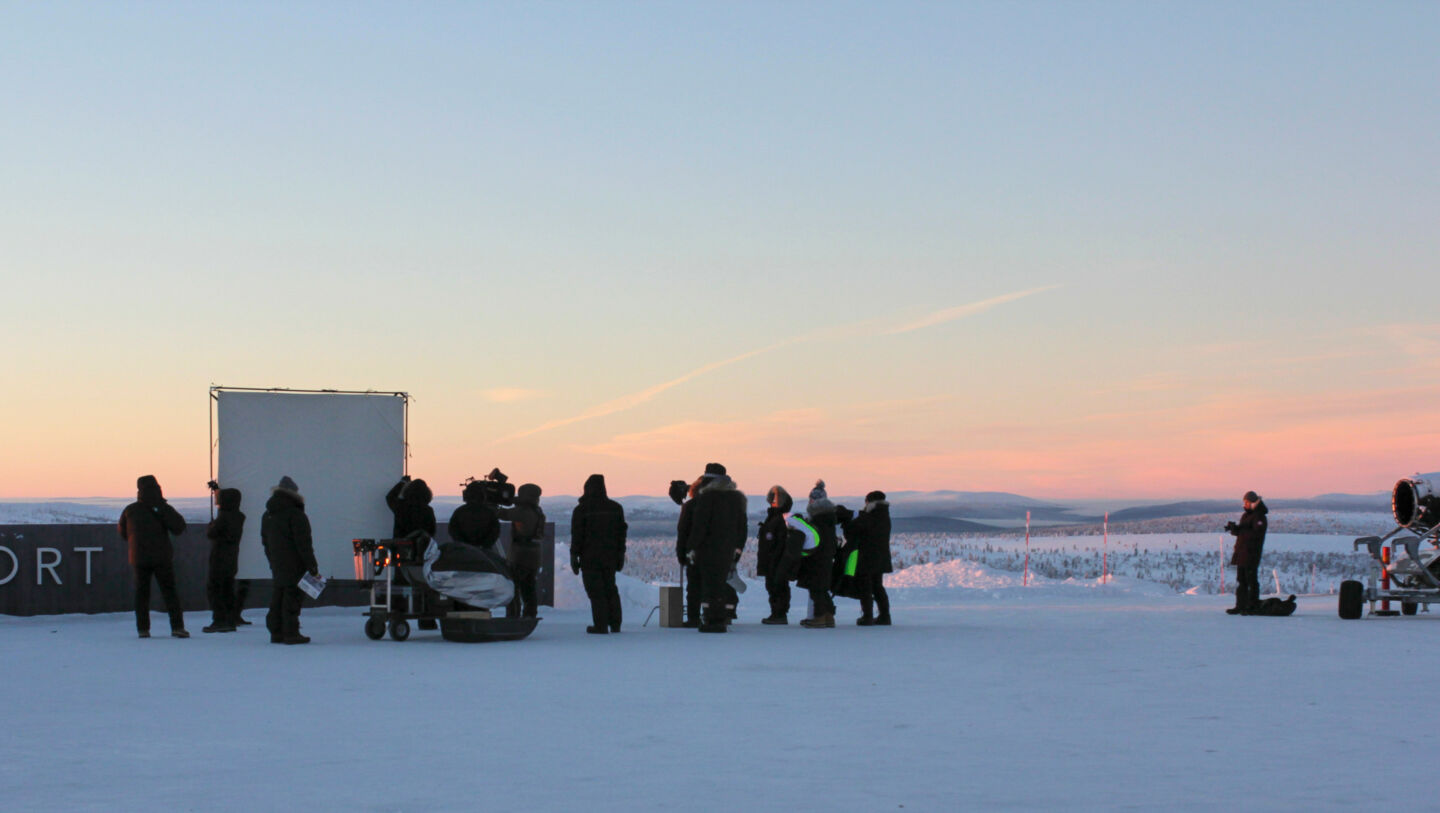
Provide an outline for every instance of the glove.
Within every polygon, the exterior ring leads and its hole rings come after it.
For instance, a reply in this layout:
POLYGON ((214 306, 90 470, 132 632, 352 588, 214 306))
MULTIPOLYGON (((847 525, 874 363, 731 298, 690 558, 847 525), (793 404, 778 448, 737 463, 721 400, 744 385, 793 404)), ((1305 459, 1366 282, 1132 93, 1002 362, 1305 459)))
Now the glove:
POLYGON ((622 554, 619 559, 617 571, 623 571, 625 563, 625 556, 622 554))
POLYGON ((580 564, 578 559, 572 559, 571 566, 572 572, 576 575, 580 575, 580 564))
POLYGON ((842 525, 853 520, 854 516, 854 512, 842 505, 836 508, 836 512, 837 521, 842 525))
POLYGON ((686 555, 678 554, 677 559, 681 567, 686 567, 689 563, 686 555))
POLYGON ((1226 523, 1225 530, 1232 533, 1237 530, 1238 526, 1235 522, 1231 521, 1226 523))
POLYGON ((734 554, 734 557, 733 561, 738 564, 742 556, 743 552, 742 550, 737 549, 734 554))

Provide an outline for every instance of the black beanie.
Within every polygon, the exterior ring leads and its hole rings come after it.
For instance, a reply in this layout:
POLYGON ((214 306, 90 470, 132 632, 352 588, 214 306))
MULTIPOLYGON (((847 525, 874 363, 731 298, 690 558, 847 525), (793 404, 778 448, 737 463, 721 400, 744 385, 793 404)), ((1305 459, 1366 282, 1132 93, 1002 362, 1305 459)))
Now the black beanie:
POLYGON ((704 473, 706 475, 724 476, 727 474, 726 469, 722 464, 716 463, 708 463, 705 468, 704 473))

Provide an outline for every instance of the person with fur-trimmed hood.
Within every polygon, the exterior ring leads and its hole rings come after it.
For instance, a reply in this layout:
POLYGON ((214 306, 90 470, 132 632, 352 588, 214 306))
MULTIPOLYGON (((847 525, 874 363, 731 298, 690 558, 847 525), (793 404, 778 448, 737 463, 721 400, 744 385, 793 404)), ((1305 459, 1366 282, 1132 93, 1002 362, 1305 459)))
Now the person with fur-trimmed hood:
POLYGON ((491 551, 501 534, 499 516, 495 507, 489 501, 484 481, 472 480, 465 487, 462 493, 463 504, 452 513, 447 530, 453 540, 491 551))
POLYGON ((510 567, 515 587, 515 596, 507 610, 507 617, 534 617, 538 616, 537 595, 537 583, 541 560, 540 543, 545 531, 546 518, 539 504, 542 493, 540 486, 527 482, 518 488, 513 506, 496 509, 500 519, 511 522, 511 537, 507 560, 510 567))
POLYGON ((746 498, 721 464, 711 463, 706 466, 701 485, 692 501, 694 506, 690 526, 688 540, 699 570, 703 597, 701 633, 726 633, 729 616, 727 609, 727 578, 734 565, 736 552, 743 548, 748 531, 746 498))
POLYGON ((207 587, 207 597, 212 613, 212 623, 201 630, 206 633, 235 632, 240 609, 236 589, 239 546, 243 532, 245 516, 240 510, 242 495, 237 488, 216 488, 215 493, 217 512, 207 527, 206 536, 211 542, 207 587))
POLYGON ((814 613, 813 617, 801 620, 801 625, 808 628, 833 628, 835 608, 830 591, 837 545, 836 525, 837 521, 836 507, 828 498, 824 479, 818 481, 810 493, 806 509, 806 518, 816 531, 819 538, 818 546, 803 560, 797 585, 808 590, 814 613))
POLYGON ((782 486, 774 485, 767 494, 768 509, 765 519, 760 523, 757 534, 757 575, 764 578, 770 606, 770 615, 762 620, 763 625, 787 625, 791 598, 789 581, 781 566, 789 531, 787 522, 794 501, 782 486))
POLYGON ((1250 490, 1241 498, 1244 510, 1240 521, 1227 523, 1225 529, 1236 537, 1231 563, 1237 567, 1236 605, 1225 612, 1229 614, 1252 615, 1260 600, 1258 571, 1267 529, 1268 508, 1256 492, 1250 490))
POLYGON ((688 628, 697 628, 701 625, 700 610, 702 602, 700 576, 689 542, 691 518, 693 513, 693 498, 703 479, 698 477, 692 484, 679 479, 671 482, 668 493, 670 497, 680 508, 677 524, 676 555, 682 570, 685 594, 685 619, 682 626, 688 628))
POLYGON ((603 474, 594 474, 587 479, 571 520, 571 566, 574 573, 581 575, 586 592, 591 604, 593 624, 587 628, 587 633, 596 634, 617 633, 621 630, 622 610, 615 574, 623 569, 628 525, 625 520, 623 507, 617 502, 608 498, 603 474))
POLYGON ((392 538, 401 539, 418 530, 423 530, 429 537, 434 537, 436 530, 436 519, 431 503, 434 494, 423 479, 411 479, 407 474, 398 481, 386 495, 386 502, 393 515, 392 538))
POLYGON ((890 547, 891 522, 886 494, 877 490, 865 495, 865 505, 857 515, 845 518, 841 523, 847 543, 856 544, 858 552, 855 578, 863 614, 856 623, 862 626, 878 625, 887 626, 891 624, 888 596, 883 585, 883 575, 894 571, 890 547), (879 616, 872 613, 878 604, 879 616))
POLYGON ((311 525, 305 510, 305 501, 295 480, 283 475, 278 484, 272 488, 261 522, 261 537, 272 575, 272 598, 266 622, 272 644, 308 644, 311 638, 301 635, 299 621, 304 594, 297 584, 306 573, 319 577, 318 564, 314 553, 311 525))
POLYGON ((152 577, 159 586, 169 618, 173 637, 188 638, 181 605, 176 588, 172 536, 182 534, 187 524, 177 510, 166 501, 157 479, 152 474, 137 478, 137 500, 124 508, 118 523, 118 534, 127 541, 129 559, 135 578, 135 614, 138 636, 142 638, 150 638, 150 602, 152 577))

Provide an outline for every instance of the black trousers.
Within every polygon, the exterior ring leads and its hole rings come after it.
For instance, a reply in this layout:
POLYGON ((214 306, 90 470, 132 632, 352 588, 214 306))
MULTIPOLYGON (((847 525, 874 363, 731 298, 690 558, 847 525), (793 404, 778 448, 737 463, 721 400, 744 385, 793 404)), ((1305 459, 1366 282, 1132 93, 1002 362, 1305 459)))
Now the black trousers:
POLYGON ((206 589, 208 602, 212 613, 212 626, 227 626, 234 625, 238 610, 235 579, 237 570, 238 546, 212 544, 206 589))
POLYGON ((591 604, 593 626, 600 628, 608 628, 615 631, 620 629, 622 618, 621 602, 616 583, 616 573, 613 569, 603 568, 590 568, 582 570, 582 579, 585 590, 591 604))
POLYGON ((702 602, 702 588, 699 566, 689 564, 684 567, 686 582, 686 606, 685 613, 687 620, 699 622, 702 602))
POLYGON ((883 585, 883 573, 863 575, 859 579, 862 591, 860 599, 863 617, 872 617, 872 609, 878 604, 879 617, 888 617, 890 613, 890 607, 887 593, 883 585))
POLYGON ((1259 562, 1249 565, 1237 565, 1236 607, 1243 611, 1247 611, 1253 608, 1259 602, 1260 592, 1258 581, 1258 572, 1259 562))
POLYGON ((823 556, 819 554, 812 554, 812 558, 807 564, 809 575, 807 579, 810 600, 813 605, 815 617, 834 614, 835 608, 829 587, 830 577, 833 566, 833 556, 823 556))
POLYGON ((769 600, 769 604, 772 615, 781 616, 787 615, 790 608, 791 598, 790 581, 779 574, 778 564, 772 566, 765 578, 765 584, 769 600))
POLYGON ((537 602, 537 590, 538 570, 517 563, 510 566, 516 594, 507 608, 507 617, 536 617, 538 613, 537 602))
POLYGON ((304 594, 299 587, 292 584, 283 586, 289 581, 276 578, 266 619, 266 625, 272 637, 287 638, 298 636, 300 629, 299 621, 304 594))
POLYGON ((135 616, 138 631, 149 631, 150 625, 151 581, 152 577, 158 585, 169 617, 172 630, 184 629, 183 613, 177 591, 173 563, 167 562, 162 564, 137 564, 133 566, 135 578, 135 616))
POLYGON ((702 557, 698 567, 701 584, 701 593, 704 604, 704 623, 725 623, 729 617, 727 606, 731 603, 730 597, 733 592, 727 582, 734 554, 725 550, 706 557, 702 557))

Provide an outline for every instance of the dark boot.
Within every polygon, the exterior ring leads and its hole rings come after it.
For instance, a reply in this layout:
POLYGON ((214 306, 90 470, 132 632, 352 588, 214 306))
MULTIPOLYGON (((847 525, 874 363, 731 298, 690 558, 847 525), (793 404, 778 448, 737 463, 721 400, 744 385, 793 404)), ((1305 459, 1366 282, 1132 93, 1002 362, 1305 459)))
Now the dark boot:
POLYGON ((282 643, 286 645, 301 645, 311 643, 311 638, 300 634, 296 634, 291 636, 283 638, 282 643))
POLYGON ((609 630, 605 627, 592 625, 586 627, 586 632, 589 634, 608 634, 609 630))
POLYGON ((875 620, 872 616, 868 615, 863 615, 855 622, 860 626, 871 626, 875 625, 875 620))
POLYGON ((788 624, 788 617, 784 614, 772 614, 772 615, 763 619, 760 623, 768 625, 784 625, 788 624))
POLYGON ((884 613, 876 617, 874 625, 881 626, 890 626, 892 622, 889 613, 884 613))

